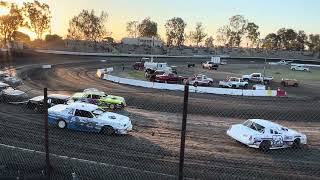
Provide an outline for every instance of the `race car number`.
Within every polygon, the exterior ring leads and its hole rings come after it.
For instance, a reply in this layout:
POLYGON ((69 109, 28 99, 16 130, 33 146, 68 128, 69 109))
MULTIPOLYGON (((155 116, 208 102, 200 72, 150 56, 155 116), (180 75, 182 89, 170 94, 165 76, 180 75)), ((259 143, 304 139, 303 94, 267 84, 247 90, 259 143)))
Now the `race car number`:
POLYGON ((273 138, 272 142, 273 146, 277 147, 282 146, 283 146, 283 140, 282 136, 273 136, 273 138))

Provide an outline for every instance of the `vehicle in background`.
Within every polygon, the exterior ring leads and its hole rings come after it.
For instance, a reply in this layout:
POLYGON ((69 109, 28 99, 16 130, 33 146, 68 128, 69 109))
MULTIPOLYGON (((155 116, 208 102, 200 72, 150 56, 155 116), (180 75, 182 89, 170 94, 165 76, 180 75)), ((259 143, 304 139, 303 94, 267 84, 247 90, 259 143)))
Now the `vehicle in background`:
POLYGON ((10 102, 14 103, 21 102, 26 102, 24 101, 28 100, 28 95, 24 92, 20 90, 17 90, 11 87, 9 87, 7 88, 2 90, 1 92, 0 101, 3 102, 9 103, 10 102))
POLYGON ((204 63, 202 63, 202 68, 204 69, 217 70, 219 66, 220 65, 213 63, 215 62, 208 61, 204 63))
POLYGON ((145 62, 144 65, 145 72, 149 73, 150 74, 151 74, 156 71, 159 70, 163 71, 167 73, 171 73, 172 71, 172 67, 171 67, 166 63, 149 62, 145 62))
POLYGON ((6 72, 4 71, 0 71, 0 80, 4 80, 4 78, 9 77, 11 76, 6 72))
POLYGON ((196 75, 190 78, 184 80, 184 84, 196 86, 213 86, 213 79, 211 78, 206 77, 208 76, 201 74, 197 74, 199 75, 196 75))
POLYGON ((119 134, 126 134, 132 130, 132 124, 130 118, 125 116, 110 112, 107 112, 97 106, 92 104, 82 103, 73 103, 68 105, 57 105, 52 107, 48 109, 48 122, 53 125, 55 125, 62 129, 66 128, 75 130, 80 131, 94 132, 101 133, 108 135, 119 134))
POLYGON ((135 62, 135 64, 133 66, 134 70, 143 70, 144 68, 144 62, 135 62))
POLYGON ((253 85, 252 89, 255 90, 266 90, 266 86, 262 84, 256 84, 254 85, 253 85))
POLYGON ((0 83, 0 94, 1 96, 1 92, 6 89, 10 87, 11 86, 5 83, 1 82, 0 83))
POLYGON ((17 77, 13 76, 11 76, 3 78, 3 81, 11 86, 15 87, 21 85, 22 84, 22 80, 17 77))
POLYGON ((101 91, 95 90, 90 91, 88 89, 83 92, 76 93, 72 96, 68 102, 68 104, 75 102, 84 102, 96 105, 104 109, 113 109, 111 110, 121 109, 125 107, 126 105, 125 99, 122 97, 118 96, 108 95, 101 91))
POLYGON ((275 123, 267 120, 257 119, 250 119, 241 124, 232 125, 227 131, 227 135, 236 140, 248 146, 248 147, 257 148, 263 151, 267 151, 271 149, 277 149, 291 147, 297 148, 301 148, 302 146, 307 144, 307 139, 306 135, 293 130, 275 123))
POLYGON ((271 62, 268 64, 273 65, 288 65, 294 61, 279 60, 281 61, 277 62, 271 62))
MULTIPOLYGON (((61 104, 67 104, 70 98, 71 97, 67 95, 55 94, 51 94, 49 95, 48 96, 48 108, 49 108, 56 105, 61 104)), ((44 110, 44 96, 36 96, 36 97, 29 99, 27 103, 27 108, 32 109, 36 111, 39 111, 44 110)))
POLYGON ((292 65, 290 68, 291 70, 296 71, 301 71, 310 72, 310 68, 303 65, 292 65))
POLYGON ((212 57, 211 59, 211 63, 212 62, 215 64, 219 64, 217 65, 221 64, 221 58, 219 57, 212 57))
POLYGON ((295 79, 282 79, 281 84, 281 85, 285 86, 289 86, 298 87, 299 86, 299 82, 295 79))
POLYGON ((235 89, 238 88, 242 88, 246 89, 248 86, 248 82, 243 80, 242 78, 234 77, 230 77, 223 81, 219 81, 219 87, 231 88, 235 89))
POLYGON ((157 70, 152 72, 151 71, 147 72, 145 72, 145 76, 147 80, 151 82, 155 82, 156 76, 158 75, 162 75, 166 73, 165 71, 161 70, 157 70))
POLYGON ((273 81, 273 77, 272 76, 268 76, 264 77, 261 73, 253 73, 249 75, 243 75, 242 77, 244 81, 246 81, 256 83, 265 83, 269 84, 273 81))
POLYGON ((184 80, 188 78, 185 77, 176 75, 177 74, 171 73, 167 73, 160 75, 156 75, 155 82, 166 83, 183 83, 184 80))

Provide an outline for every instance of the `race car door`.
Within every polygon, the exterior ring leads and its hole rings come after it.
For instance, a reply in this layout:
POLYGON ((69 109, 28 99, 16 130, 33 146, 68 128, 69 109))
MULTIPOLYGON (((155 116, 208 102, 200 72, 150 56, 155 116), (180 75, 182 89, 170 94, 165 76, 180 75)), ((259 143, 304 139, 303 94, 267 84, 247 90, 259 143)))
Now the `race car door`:
POLYGON ((270 129, 270 133, 272 136, 272 147, 282 147, 284 144, 283 140, 284 140, 283 134, 281 133, 277 130, 270 129))
POLYGON ((94 120, 94 116, 91 112, 83 110, 78 110, 78 108, 75 112, 75 116, 73 118, 74 128, 75 126, 76 130, 83 131, 94 131, 96 126, 96 124, 94 120))

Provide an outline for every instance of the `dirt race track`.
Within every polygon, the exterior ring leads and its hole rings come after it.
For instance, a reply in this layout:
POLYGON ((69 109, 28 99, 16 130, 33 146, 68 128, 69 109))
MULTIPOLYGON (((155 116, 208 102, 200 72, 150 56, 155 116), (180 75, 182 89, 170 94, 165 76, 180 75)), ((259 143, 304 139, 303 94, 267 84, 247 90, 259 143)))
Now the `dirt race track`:
MULTIPOLYGON (((178 171, 182 104, 183 96, 181 92, 162 91, 125 86, 104 81, 95 77, 95 69, 108 65, 120 65, 124 62, 134 62, 138 59, 105 58, 108 62, 100 63, 101 58, 46 55, 37 55, 10 59, 5 62, 17 67, 28 64, 45 64, 70 63, 53 66, 50 70, 41 69, 37 66, 26 66, 18 70, 19 76, 24 79, 24 85, 19 88, 33 95, 40 94, 43 87, 48 87, 50 92, 61 92, 71 94, 89 87, 95 87, 111 94, 123 96, 127 99, 128 109, 117 112, 128 116, 132 119, 134 126, 134 131, 127 136, 118 136, 106 137, 100 134, 82 133, 50 127, 49 132, 50 150, 52 154, 53 176, 57 178, 69 178, 74 171, 82 179, 156 179, 176 179, 178 171)), ((303 99, 299 98, 254 98, 191 94, 189 101, 185 165, 185 177, 195 179, 315 179, 320 179, 320 110, 320 100, 315 97, 303 99), (299 150, 286 149, 263 153, 257 150, 250 149, 232 140, 226 136, 226 130, 233 124, 242 122, 247 118, 262 118, 272 120, 307 134, 309 146, 299 150)), ((0 176, 15 175, 12 169, 24 174, 33 173, 38 175, 43 164, 32 163, 44 160, 43 154, 10 147, 11 146, 43 152, 43 115, 25 109, 23 105, 11 105, 1 104, 0 113, 0 176), (26 167, 26 157, 34 159, 29 161, 31 167, 26 167)), ((183 59, 171 59, 171 61, 183 61, 183 59)))

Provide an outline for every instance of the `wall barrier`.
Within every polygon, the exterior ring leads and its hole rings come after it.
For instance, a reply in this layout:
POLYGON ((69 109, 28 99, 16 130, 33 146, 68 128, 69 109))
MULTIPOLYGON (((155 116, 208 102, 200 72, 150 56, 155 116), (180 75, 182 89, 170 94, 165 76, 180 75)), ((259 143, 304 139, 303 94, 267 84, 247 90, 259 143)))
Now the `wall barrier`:
MULTIPOLYGON (((277 96, 277 91, 275 90, 253 90, 231 89, 222 88, 206 87, 198 87, 190 86, 189 91, 190 92, 196 93, 211 94, 230 95, 241 96, 277 96)), ((123 78, 106 74, 104 74, 102 79, 113 82, 128 85, 136 86, 140 87, 157 89, 166 90, 180 91, 184 91, 184 85, 176 84, 170 84, 162 83, 150 82, 146 81, 123 78)))

